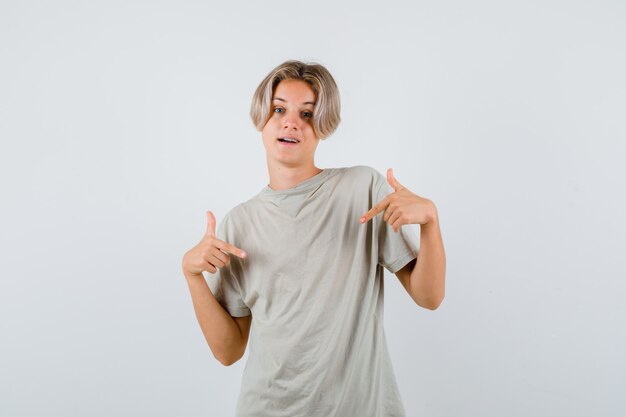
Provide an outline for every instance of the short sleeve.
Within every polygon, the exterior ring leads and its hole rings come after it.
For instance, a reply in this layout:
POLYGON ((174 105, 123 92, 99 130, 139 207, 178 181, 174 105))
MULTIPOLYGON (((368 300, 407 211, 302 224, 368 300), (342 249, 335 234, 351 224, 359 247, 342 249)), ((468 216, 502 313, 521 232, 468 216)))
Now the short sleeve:
MULTIPOLYGON (((379 253, 378 254, 378 263, 392 273, 395 273, 419 255, 419 246, 418 238, 411 225, 403 225, 398 232, 394 231, 391 225, 383 220, 384 212, 380 212, 376 217, 377 222, 376 226, 379 253)), ((375 181, 374 204, 376 204, 394 191, 384 176, 376 171, 377 180, 375 181)))
MULTIPOLYGON (((237 268, 240 258, 229 254, 231 263, 223 268, 218 268, 215 274, 209 274, 208 284, 212 292, 217 300, 224 309, 228 311, 231 316, 236 317, 243 317, 251 314, 250 310, 243 300, 235 271, 240 271, 242 268, 237 268)), ((216 233, 217 238, 234 245, 233 232, 230 227, 229 217, 225 217, 218 225, 216 233)))

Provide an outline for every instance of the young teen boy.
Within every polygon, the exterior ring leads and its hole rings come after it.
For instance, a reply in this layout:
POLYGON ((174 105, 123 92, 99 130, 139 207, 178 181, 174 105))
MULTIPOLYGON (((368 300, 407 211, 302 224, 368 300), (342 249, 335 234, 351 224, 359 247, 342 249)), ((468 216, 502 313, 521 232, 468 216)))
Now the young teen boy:
POLYGON ((272 70, 260 84, 253 97, 251 116, 256 128, 262 132, 270 182, 257 195, 233 208, 222 219, 216 233, 216 220, 211 211, 207 212, 208 227, 202 241, 184 255, 182 264, 200 326, 214 356, 226 366, 242 358, 250 336, 250 349, 237 406, 237 416, 377 417, 405 415, 388 352, 383 325, 384 268, 395 274, 411 297, 420 306, 434 311, 444 299, 445 256, 436 207, 432 201, 415 195, 395 179, 390 169, 385 176, 367 166, 322 169, 315 166, 314 157, 319 142, 334 132, 340 121, 339 93, 333 77, 323 65, 288 60, 272 70), (416 236, 406 224, 420 224, 419 251, 416 236), (202 270, 213 274, 207 286, 202 270))

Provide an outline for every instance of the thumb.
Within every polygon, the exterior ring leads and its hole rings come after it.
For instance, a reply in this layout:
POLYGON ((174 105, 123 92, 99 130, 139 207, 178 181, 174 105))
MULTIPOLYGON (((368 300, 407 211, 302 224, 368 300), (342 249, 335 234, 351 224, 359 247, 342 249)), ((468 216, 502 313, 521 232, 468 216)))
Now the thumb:
POLYGON ((387 180, 388 182, 396 192, 404 188, 394 176, 393 174, 393 170, 394 169, 390 168, 387 171, 387 180))
POLYGON ((205 233, 205 237, 215 237, 215 232, 216 220, 212 212, 210 211, 206 211, 207 217, 207 228, 205 233))

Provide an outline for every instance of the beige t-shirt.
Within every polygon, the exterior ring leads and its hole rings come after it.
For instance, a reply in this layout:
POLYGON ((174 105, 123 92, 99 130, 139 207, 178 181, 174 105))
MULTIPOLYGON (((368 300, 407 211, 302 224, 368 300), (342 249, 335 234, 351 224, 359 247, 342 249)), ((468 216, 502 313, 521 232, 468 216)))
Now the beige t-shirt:
POLYGON ((382 174, 367 165, 341 168, 328 168, 290 189, 276 191, 266 186, 254 197, 230 210, 218 225, 217 237, 247 251, 247 259, 231 256, 231 265, 209 276, 209 286, 222 306, 234 317, 252 315, 249 348, 236 413, 237 417, 329 417, 334 416, 385 417, 405 415, 388 352, 383 326, 384 268, 394 274, 418 255, 418 238, 409 226, 402 226, 397 234, 383 219, 382 213, 363 225, 359 221, 360 216, 393 191, 382 174))

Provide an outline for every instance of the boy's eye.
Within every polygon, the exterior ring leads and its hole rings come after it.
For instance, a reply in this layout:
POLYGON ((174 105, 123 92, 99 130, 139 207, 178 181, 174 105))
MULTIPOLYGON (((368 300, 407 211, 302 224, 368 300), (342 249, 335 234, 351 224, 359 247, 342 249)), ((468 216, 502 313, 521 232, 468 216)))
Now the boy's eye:
MULTIPOLYGON (((304 117, 308 118, 312 118, 313 116, 312 112, 306 111, 302 113, 304 117)), ((284 109, 280 107, 274 107, 273 110, 274 113, 280 113, 284 112, 284 109)))

